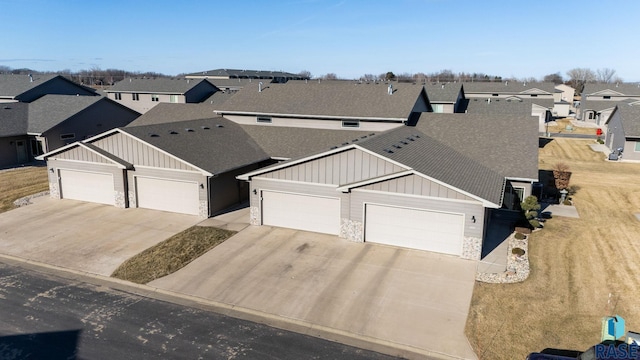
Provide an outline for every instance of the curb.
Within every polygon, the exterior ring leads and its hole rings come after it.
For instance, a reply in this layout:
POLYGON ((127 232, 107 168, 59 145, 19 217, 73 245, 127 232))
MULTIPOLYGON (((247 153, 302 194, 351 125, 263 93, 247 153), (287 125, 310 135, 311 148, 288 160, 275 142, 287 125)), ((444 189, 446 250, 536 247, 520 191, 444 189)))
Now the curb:
POLYGON ((76 280, 158 300, 208 311, 235 318, 262 324, 269 326, 347 345, 377 352, 388 355, 409 359, 442 360, 463 359, 458 357, 405 345, 315 324, 300 320, 271 314, 256 310, 236 306, 186 294, 174 292, 142 284, 138 284, 119 279, 77 270, 61 267, 4 254, 0 254, 0 262, 11 265, 71 280, 76 280))

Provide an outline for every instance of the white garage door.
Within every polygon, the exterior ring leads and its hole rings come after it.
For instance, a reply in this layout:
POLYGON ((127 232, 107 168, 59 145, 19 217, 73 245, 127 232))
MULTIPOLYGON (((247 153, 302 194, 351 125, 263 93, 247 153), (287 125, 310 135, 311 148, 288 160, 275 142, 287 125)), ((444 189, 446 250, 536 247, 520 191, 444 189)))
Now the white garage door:
POLYGON ((365 241, 423 250, 456 255, 461 255, 463 234, 463 215, 397 207, 367 204, 365 210, 365 241))
POLYGON ((112 174, 106 173, 99 173, 79 171, 73 170, 59 169, 59 174, 61 186, 61 198, 85 201, 111 205, 115 205, 114 187, 114 183, 112 174))
POLYGON ((301 194, 295 194, 267 191, 262 191, 262 223, 266 225, 290 228, 308 231, 338 235, 339 232, 340 222, 340 200, 336 198, 320 197, 301 194))
POLYGON ((142 177, 136 176, 137 207, 143 208, 195 215, 199 215, 199 200, 198 183, 183 181, 142 177))

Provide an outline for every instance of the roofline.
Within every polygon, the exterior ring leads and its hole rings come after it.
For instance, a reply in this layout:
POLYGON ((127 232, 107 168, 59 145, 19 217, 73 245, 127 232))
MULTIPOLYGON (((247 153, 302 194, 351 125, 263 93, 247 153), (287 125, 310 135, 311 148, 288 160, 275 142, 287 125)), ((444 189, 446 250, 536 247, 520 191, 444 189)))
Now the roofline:
MULTIPOLYGON (((124 164, 104 155, 100 152, 96 151, 89 146, 80 141, 75 142, 67 145, 47 153, 35 157, 36 160, 46 160, 50 157, 54 155, 68 150, 77 146, 87 150, 110 162, 115 164, 118 168, 123 169, 131 169, 132 167, 124 165, 124 164)), ((67 159, 61 159, 62 162, 67 159)))
MULTIPOLYGON (((172 92, 152 91, 131 90, 122 90, 118 91, 114 90, 103 90, 107 93, 127 93, 154 94, 162 94, 179 95, 183 95, 187 93, 185 92, 172 92)), ((190 88, 188 91, 191 90, 190 88)))
POLYGON ((521 181, 532 182, 536 182, 540 180, 537 177, 536 179, 532 178, 528 178, 512 177, 507 176, 506 179, 510 181, 521 181))
POLYGON ((232 115, 270 116, 292 118, 299 118, 322 119, 332 120, 335 119, 343 119, 364 120, 387 121, 407 121, 408 117, 406 118, 384 117, 373 117, 351 116, 342 116, 320 115, 291 114, 274 113, 252 112, 236 111, 214 110, 214 113, 224 116, 225 114, 232 115))
POLYGON ((406 170, 397 172, 390 174, 385 175, 367 179, 339 186, 336 190, 343 192, 348 192, 350 189, 367 185, 378 182, 392 179, 403 176, 410 175, 415 173, 415 171, 411 169, 412 170, 406 170))

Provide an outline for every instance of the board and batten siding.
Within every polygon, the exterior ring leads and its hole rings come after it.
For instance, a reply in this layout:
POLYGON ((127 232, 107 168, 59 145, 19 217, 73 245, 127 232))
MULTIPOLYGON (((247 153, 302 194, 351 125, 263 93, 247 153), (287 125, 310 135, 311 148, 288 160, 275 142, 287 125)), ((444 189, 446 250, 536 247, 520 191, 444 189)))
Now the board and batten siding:
MULTIPOLYGON (((145 166, 183 170, 198 171, 198 170, 179 160, 129 136, 119 133, 114 133, 104 138, 93 141, 92 144, 132 164, 145 166)), ((160 134, 160 136, 171 136, 168 134, 160 134)))
POLYGON ((112 164, 112 162, 104 157, 99 155, 94 152, 82 147, 78 146, 68 150, 55 155, 51 158, 63 160, 71 160, 98 163, 112 164))
POLYGON ((389 193, 359 189, 354 189, 351 194, 350 201, 350 219, 356 221, 364 223, 364 204, 367 203, 402 207, 444 212, 464 214, 464 236, 470 237, 483 238, 484 213, 485 214, 484 208, 480 202, 472 202, 452 200, 441 200, 416 196, 411 196, 395 193, 389 193), (476 219, 475 224, 472 220, 473 215, 476 219))
POLYGON ((54 169, 54 173, 48 171, 50 191, 51 198, 60 198, 60 188, 59 169, 64 169, 100 173, 107 173, 112 174, 114 183, 114 198, 118 193, 122 198, 119 202, 116 198, 116 204, 121 207, 125 207, 126 203, 124 197, 126 187, 124 179, 124 170, 114 165, 99 163, 92 163, 73 161, 67 161, 64 159, 49 158, 47 161, 47 168, 54 169))
POLYGON ((260 176, 266 178, 313 183, 339 185, 347 184, 375 177, 386 175, 405 170, 406 169, 381 158, 358 149, 350 149, 345 151, 282 169, 266 173, 260 176))
MULTIPOLYGON (((330 197, 340 199, 340 206, 341 218, 348 218, 349 210, 349 194, 337 191, 336 186, 320 185, 316 184, 293 182, 287 181, 271 180, 267 178, 254 177, 251 182, 250 202, 252 208, 261 208, 261 191, 277 191, 296 194, 330 197), (255 195, 253 192, 254 188, 256 191, 255 195)), ((252 214, 252 222, 258 225, 262 223, 260 211, 256 214, 252 214)))
POLYGON ((446 198, 453 199, 475 201, 470 197, 465 195, 455 190, 432 181, 420 176, 412 174, 364 186, 359 189, 372 190, 385 192, 400 193, 404 194, 446 198))

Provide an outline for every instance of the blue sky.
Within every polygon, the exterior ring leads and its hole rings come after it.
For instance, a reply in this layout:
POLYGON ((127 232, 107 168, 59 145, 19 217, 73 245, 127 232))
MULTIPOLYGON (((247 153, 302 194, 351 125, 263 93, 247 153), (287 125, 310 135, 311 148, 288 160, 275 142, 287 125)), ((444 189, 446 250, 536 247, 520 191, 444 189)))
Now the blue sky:
POLYGON ((0 52, 0 65, 46 71, 69 69, 75 71, 95 67, 158 72, 170 75, 222 68, 231 68, 296 72, 307 69, 314 77, 332 72, 343 78, 357 78, 364 74, 434 72, 445 69, 455 72, 479 72, 506 77, 538 77, 557 72, 566 78, 566 71, 574 67, 611 68, 625 81, 640 81, 640 49, 638 45, 640 1, 634 0, 495 0, 283 0, 172 1, 122 0, 0 0, 0 32, 3 36, 0 52))

